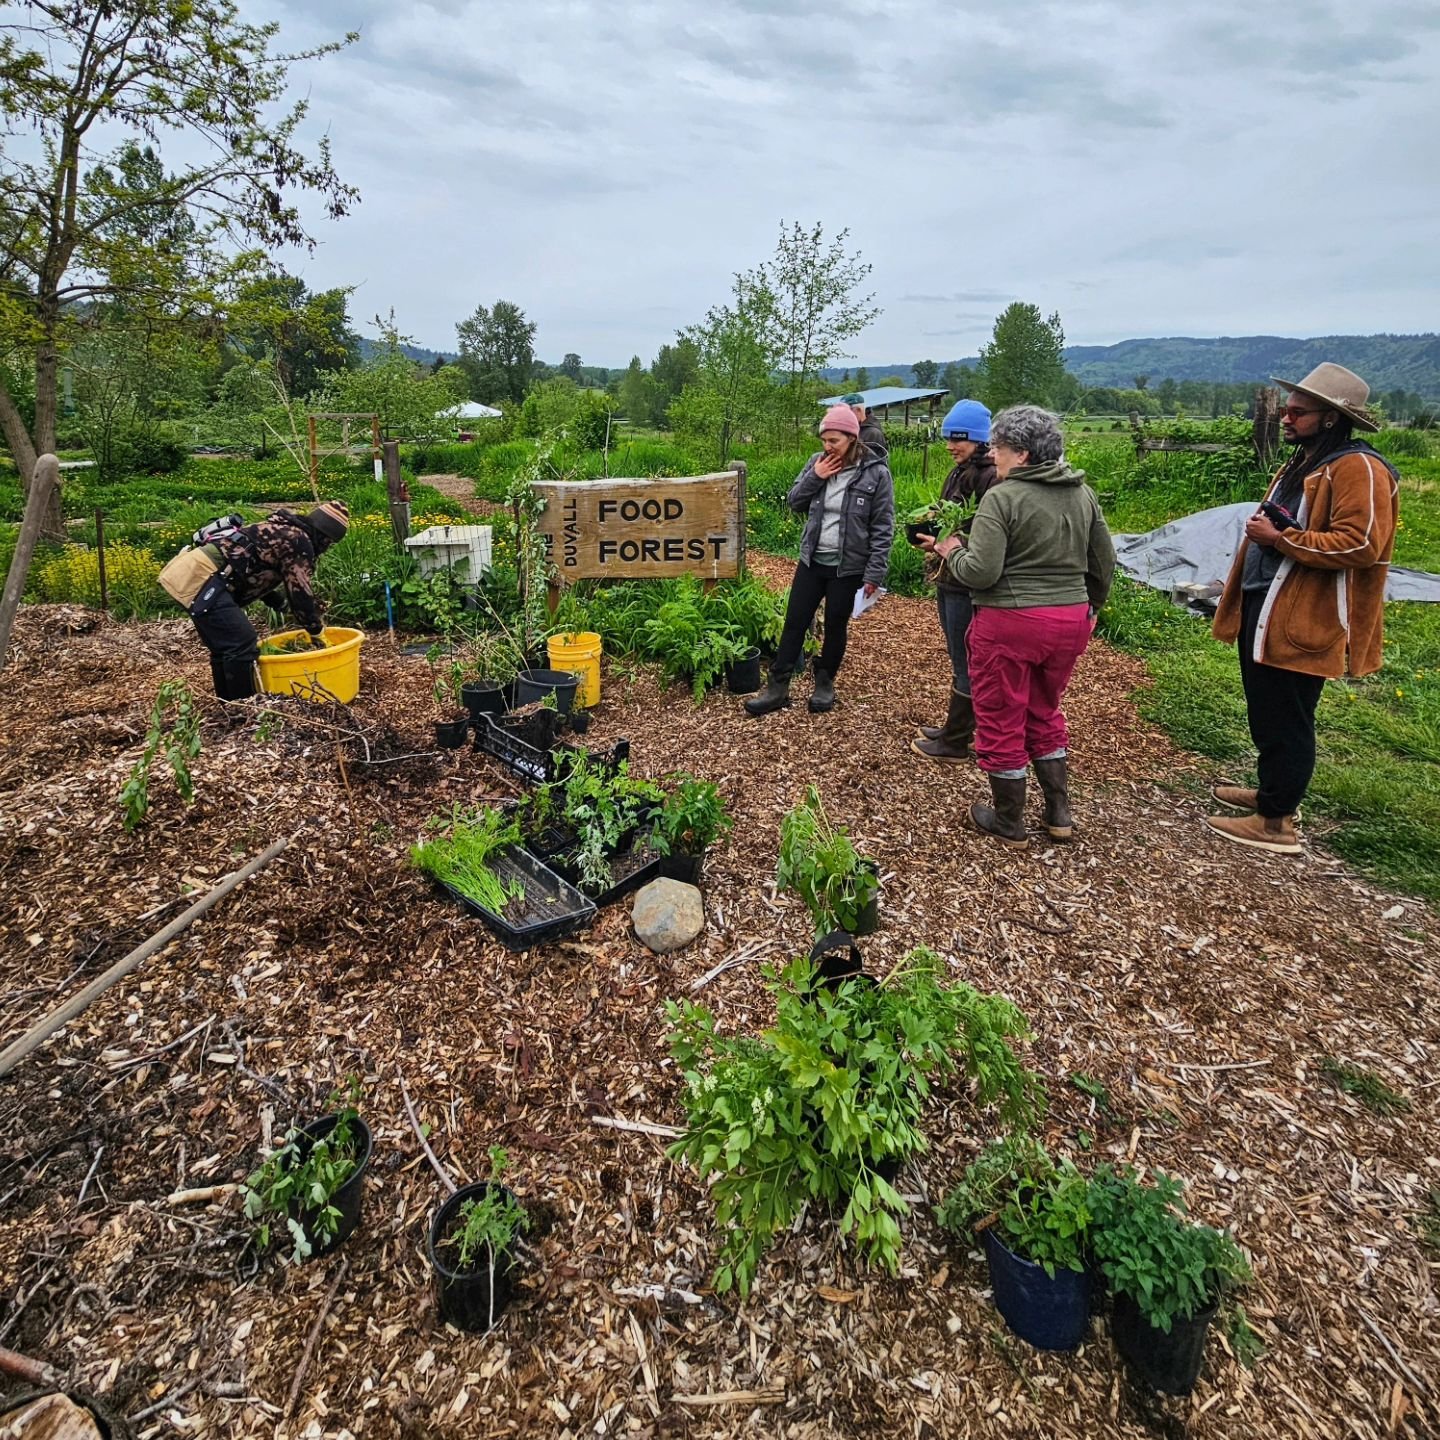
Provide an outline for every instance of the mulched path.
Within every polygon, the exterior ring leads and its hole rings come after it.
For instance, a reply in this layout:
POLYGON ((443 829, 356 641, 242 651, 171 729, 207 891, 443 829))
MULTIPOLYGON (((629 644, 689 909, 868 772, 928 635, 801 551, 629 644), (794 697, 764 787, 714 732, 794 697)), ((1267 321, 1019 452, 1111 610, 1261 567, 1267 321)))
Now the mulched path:
MULTIPOLYGON (((975 770, 924 763, 907 749, 912 726, 939 713, 945 661, 931 604, 890 597, 856 624, 835 713, 812 718, 802 705, 755 723, 731 696, 659 691, 651 673, 611 661, 591 743, 629 737, 641 772, 683 767, 722 783, 738 825, 707 867, 708 932, 681 953, 655 958, 634 941, 622 903, 575 940, 512 955, 404 865, 426 815, 516 791, 500 769, 469 751, 430 756, 427 668, 372 637, 351 718, 398 764, 340 767, 331 717, 300 702, 270 701, 233 725, 209 699, 193 808, 156 771, 150 823, 125 836, 114 795, 137 755, 155 685, 178 673, 204 695, 209 673, 187 622, 113 625, 57 606, 23 611, 0 697, 0 1044, 178 912, 146 913, 209 885, 280 835, 298 833, 287 852, 0 1082, 0 1342, 62 1367, 150 1435, 387 1437, 533 1435, 1038 1436, 1382 1436, 1434 1434, 1440 1385, 1440 1265, 1420 1246, 1417 1215, 1440 1176, 1435 1147, 1440 988, 1432 912, 1362 882, 1319 846, 1298 862, 1226 848, 1201 831, 1197 763, 1138 720, 1128 697, 1144 673, 1100 644, 1084 658, 1071 691, 1078 843, 1011 852, 966 829, 963 809, 983 788, 975 770), (704 1192, 653 1137, 597 1127, 596 1115, 672 1124, 681 1119, 660 1007, 730 955, 748 955, 700 992, 725 1028, 759 1031, 771 1014, 758 969, 808 946, 808 917, 772 885, 779 820, 812 781, 883 871, 883 926, 866 945, 867 968, 882 973, 917 942, 938 948, 958 977, 1011 996, 1032 1019, 1030 1059, 1050 1090, 1047 1138, 1070 1153, 1134 1159, 1190 1178, 1196 1215, 1235 1228, 1257 1264, 1247 1308, 1270 1353, 1247 1373, 1215 1338, 1191 1400, 1147 1400, 1125 1380, 1101 1321, 1077 1356, 1040 1355, 1006 1333, 987 1297, 984 1265, 936 1231, 927 1210, 993 1130, 958 1089, 941 1094, 929 1113, 933 1152, 901 1177, 917 1204, 897 1279, 859 1268, 821 1216, 773 1248, 747 1304, 706 1293, 716 1242, 704 1192), (297 1268, 255 1262, 235 1200, 170 1205, 170 1192, 237 1181, 291 1120, 310 1118, 346 1074, 362 1074, 375 1147, 363 1225, 337 1255, 297 1268), (444 1164, 462 1179, 482 1174, 489 1145, 504 1144, 538 1225, 522 1297, 491 1337, 466 1337, 437 1324, 424 1249, 425 1225, 444 1193, 405 1118, 402 1076, 444 1164), (1323 1078, 1322 1055, 1362 1064, 1411 1097, 1410 1112, 1381 1119, 1323 1078), (291 1419, 283 1418, 305 1344, 344 1263, 291 1419), (684 1398, 749 1389, 773 1404, 685 1405, 684 1398), (1108 1108, 1074 1088, 1070 1075, 1102 1083, 1108 1108)), ((781 584, 788 565, 755 561, 781 584)))

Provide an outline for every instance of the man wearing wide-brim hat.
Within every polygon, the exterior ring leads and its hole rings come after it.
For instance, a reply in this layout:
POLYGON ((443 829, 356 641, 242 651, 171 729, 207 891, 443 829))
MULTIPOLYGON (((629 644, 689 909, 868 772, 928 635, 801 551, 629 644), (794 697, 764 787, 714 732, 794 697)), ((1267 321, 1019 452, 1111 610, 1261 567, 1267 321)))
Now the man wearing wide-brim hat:
POLYGON ((1281 416, 1283 436, 1296 449, 1274 478, 1261 508, 1248 521, 1216 614, 1213 632, 1218 639, 1237 642, 1251 736, 1257 748, 1258 787, 1212 786, 1212 797, 1237 815, 1207 818, 1210 829, 1230 841, 1282 854, 1302 851, 1293 823, 1315 767, 1315 713, 1325 678, 1373 673, 1382 663, 1383 602, 1398 513, 1398 474, 1390 464, 1354 432, 1380 429, 1368 407, 1369 385, 1344 366, 1322 362, 1298 383, 1275 379, 1290 395, 1281 416))

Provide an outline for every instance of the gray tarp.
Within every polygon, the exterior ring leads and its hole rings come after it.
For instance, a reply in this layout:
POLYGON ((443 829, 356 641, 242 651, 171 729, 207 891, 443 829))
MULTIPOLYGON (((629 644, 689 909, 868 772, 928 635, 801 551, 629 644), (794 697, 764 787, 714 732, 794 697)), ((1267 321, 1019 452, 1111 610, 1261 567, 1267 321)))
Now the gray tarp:
MULTIPOLYGON (((1118 565, 1129 576, 1152 587, 1171 593, 1179 586, 1213 587, 1218 594, 1243 535, 1245 521, 1256 512, 1255 502, 1242 502, 1207 510, 1167 524, 1143 535, 1113 535, 1118 565)), ((1440 603, 1440 575, 1392 566, 1387 582, 1386 599, 1440 603)))

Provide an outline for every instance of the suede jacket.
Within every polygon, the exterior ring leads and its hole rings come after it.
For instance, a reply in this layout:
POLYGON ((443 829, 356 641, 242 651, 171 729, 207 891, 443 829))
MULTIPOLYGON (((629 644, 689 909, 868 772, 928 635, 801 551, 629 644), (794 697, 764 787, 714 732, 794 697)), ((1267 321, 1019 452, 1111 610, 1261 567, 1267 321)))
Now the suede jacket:
MULTIPOLYGON (((862 575, 865 583, 880 585, 885 580, 894 532, 894 506, 893 483, 885 458, 864 448, 858 462, 859 472, 845 491, 842 507, 840 559, 837 574, 842 577, 862 575)), ((823 452, 812 455, 791 489, 786 500, 791 509, 807 516, 799 547, 799 560, 811 565, 822 523, 826 480, 814 469, 823 452)))
MULTIPOLYGON (((1296 515, 1301 528, 1283 530, 1274 547, 1283 559, 1265 595, 1255 634, 1254 660, 1274 667, 1329 678, 1366 675, 1379 669, 1382 662, 1383 604, 1398 515, 1398 476, 1391 466, 1367 445, 1359 444, 1321 462, 1303 479, 1303 497, 1296 515)), ((1242 585, 1248 539, 1237 550, 1212 626, 1215 637, 1230 644, 1237 640, 1241 627, 1242 585)))
POLYGON ((974 606, 1017 609, 1089 604, 1096 612, 1105 602, 1112 583, 1115 559, 1113 546, 1096 495, 1084 481, 1084 474, 1062 460, 1018 467, 984 495, 975 514, 967 543, 951 555, 945 565, 951 579, 971 592, 974 606))
MULTIPOLYGON (((978 500, 1000 481, 991 452, 986 448, 978 450, 966 461, 953 467, 943 483, 940 498, 945 501, 962 501, 974 497, 978 500)), ((951 579, 947 567, 942 567, 936 582, 937 590, 959 592, 965 589, 951 579)), ((973 524, 973 520, 966 523, 965 531, 968 535, 973 524)))

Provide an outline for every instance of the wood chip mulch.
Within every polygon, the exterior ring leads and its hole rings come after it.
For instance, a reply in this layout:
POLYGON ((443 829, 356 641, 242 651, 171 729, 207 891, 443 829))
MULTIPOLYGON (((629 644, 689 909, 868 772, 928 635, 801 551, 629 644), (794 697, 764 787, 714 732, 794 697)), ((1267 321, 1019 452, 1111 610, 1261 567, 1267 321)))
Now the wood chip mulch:
MULTIPOLYGON (((632 939, 623 902, 576 939, 514 955, 405 866, 426 815, 518 790, 484 755, 431 752, 427 667, 375 637, 365 645, 362 694, 346 714, 272 698, 233 720, 208 698, 195 805, 186 809, 157 766, 149 823, 127 837, 114 798, 139 749, 156 684, 178 674, 206 695, 209 670, 188 622, 117 625, 59 606, 22 611, 0 693, 0 1044, 6 1043, 278 835, 297 834, 289 850, 0 1081, 0 1343, 56 1365, 151 1437, 706 1436, 1371 1437, 1431 1435, 1440 1423, 1440 1264, 1423 1246, 1420 1214, 1440 1177, 1436 1149, 1440 992, 1434 913, 1358 878, 1317 844, 1298 862, 1227 847, 1202 832, 1201 767, 1137 718, 1129 697, 1143 670, 1097 643, 1070 690, 1078 842, 1003 850, 962 823, 982 777, 910 753, 912 726, 938 716, 947 681, 932 605, 890 596, 855 625, 836 712, 812 718, 803 705, 756 723, 725 693, 698 706, 625 662, 608 662, 591 744, 629 737, 641 772, 683 768, 719 780, 737 815, 734 835, 708 862, 706 933, 686 950, 656 958, 632 939), (1014 997, 1035 1027, 1028 1057, 1049 1087, 1048 1140, 1070 1154, 1134 1160, 1188 1177, 1196 1216, 1235 1228, 1257 1266, 1246 1307, 1269 1352, 1248 1372, 1212 1336, 1204 1375, 1189 1400, 1146 1398, 1125 1379, 1101 1320, 1076 1356, 1042 1355, 1007 1333, 988 1299, 983 1263, 936 1231, 928 1210, 993 1130, 953 1088, 930 1109, 931 1153, 901 1177, 917 1202, 898 1278, 860 1268, 822 1216, 773 1248, 747 1304, 707 1291, 717 1241, 703 1189, 665 1157, 663 1138, 597 1126, 597 1116, 673 1125, 681 1118, 660 1008, 728 958, 741 958, 698 992, 727 1028, 759 1031, 772 1017, 759 968, 808 946, 808 917, 772 884, 779 819, 812 780, 884 874, 882 930, 864 948, 877 973, 922 941, 943 952, 956 976, 1014 997), (171 1204, 171 1193, 234 1184, 289 1123, 314 1116, 337 1081, 359 1073, 376 1144, 361 1227, 337 1255, 298 1268, 255 1257, 235 1197, 171 1204), (490 1337, 467 1337, 438 1324, 425 1253, 425 1225, 445 1194, 405 1115, 402 1078, 442 1162, 460 1181, 482 1175, 488 1146, 503 1143, 537 1226, 521 1298, 490 1337), (1410 1098, 1409 1111, 1380 1117, 1332 1085, 1319 1066, 1327 1055, 1364 1067, 1410 1098), (1074 1075, 1104 1086, 1105 1105, 1069 1083, 1074 1075)), ((781 584, 790 567, 756 559, 781 584)))

